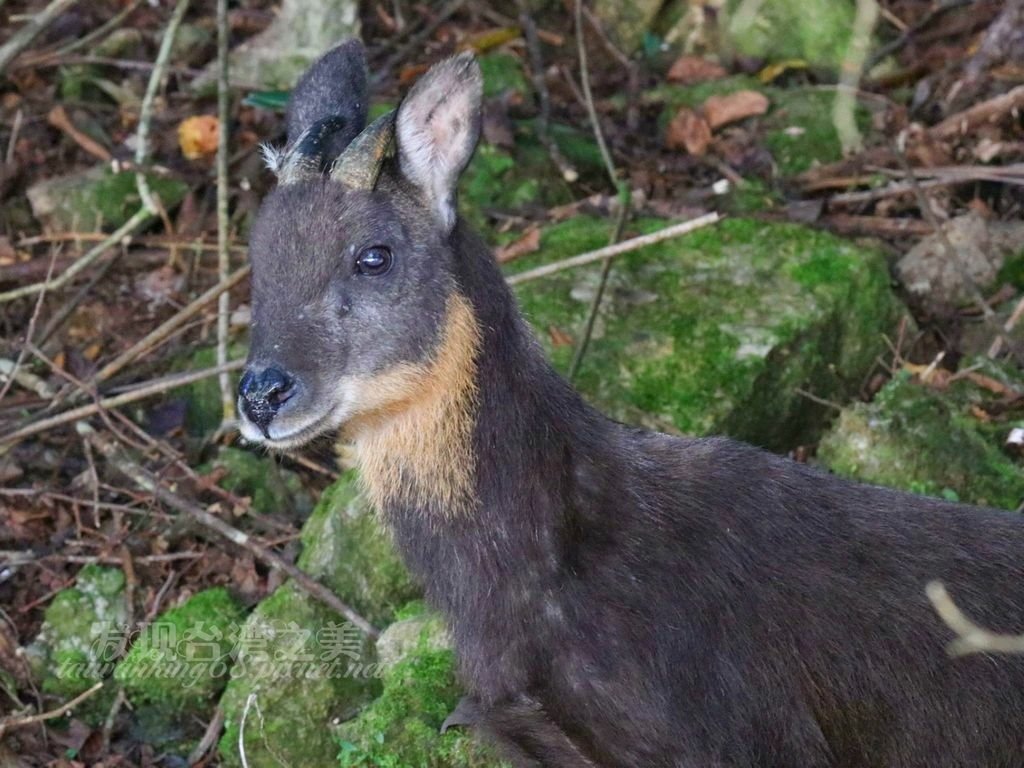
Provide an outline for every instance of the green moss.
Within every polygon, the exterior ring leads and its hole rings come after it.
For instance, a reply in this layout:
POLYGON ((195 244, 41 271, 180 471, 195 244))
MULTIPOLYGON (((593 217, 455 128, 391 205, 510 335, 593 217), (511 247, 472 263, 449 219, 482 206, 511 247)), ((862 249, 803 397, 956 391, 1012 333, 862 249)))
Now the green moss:
MULTIPOLYGON (((79 572, 74 586, 57 593, 46 610, 40 633, 26 651, 30 664, 42 691, 64 700, 73 698, 111 674, 124 640, 127 615, 124 600, 124 575, 120 569, 88 565, 79 572)), ((109 707, 111 692, 91 698, 78 714, 90 722, 101 722, 105 707, 109 707)))
MULTIPOLYGON (((327 726, 333 722, 348 719, 380 689, 373 648, 362 642, 360 633, 308 595, 287 584, 258 606, 245 624, 245 635, 270 638, 260 651, 242 648, 221 703, 227 717, 221 752, 227 764, 238 765, 237 743, 242 713, 250 694, 255 694, 262 718, 247 721, 246 752, 250 766, 278 766, 277 757, 292 765, 322 765, 332 762, 338 748, 327 726), (323 670, 315 664, 340 644, 346 651, 333 667, 323 670)), ((397 610, 419 594, 370 507, 360 493, 354 473, 349 473, 324 493, 302 530, 303 551, 297 566, 326 585, 375 625, 383 626, 392 621, 397 610)))
POLYGON ((1020 290, 1024 290, 1024 250, 1015 256, 1007 258, 997 278, 997 285, 1010 284, 1020 290))
POLYGON ((225 685, 234 646, 245 614, 242 606, 223 588, 212 588, 197 593, 181 605, 164 613, 144 629, 126 656, 117 666, 115 676, 134 703, 154 705, 169 713, 204 711, 213 705, 215 697, 225 685))
POLYGON ((329 728, 331 723, 349 718, 380 689, 373 660, 373 649, 356 629, 307 594, 286 583, 258 606, 243 626, 243 637, 230 679, 220 703, 225 715, 225 729, 219 747, 224 766, 240 766, 238 742, 247 701, 250 712, 246 720, 245 739, 247 761, 250 768, 278 768, 281 764, 297 766, 322 766, 332 762, 338 748, 329 728))
POLYGON ((376 515, 360 492, 356 473, 350 472, 324 492, 316 508, 304 525, 302 533, 303 552, 298 561, 299 567, 327 585, 375 625, 384 626, 394 619, 396 610, 420 594, 376 515))
MULTIPOLYGON (((104 166, 81 173, 49 179, 33 186, 27 193, 37 216, 45 220, 51 228, 62 230, 101 228, 113 229, 123 224, 141 208, 134 171, 115 173, 104 166)), ((148 179, 151 189, 159 198, 165 208, 173 208, 184 196, 188 186, 183 181, 150 175, 148 179)))
MULTIPOLYGON (((773 106, 764 121, 765 143, 775 160, 783 177, 798 174, 817 164, 823 164, 842 159, 842 149, 832 121, 832 111, 835 98, 835 91, 803 88, 772 88, 766 90, 773 106)), ((870 113, 859 104, 855 111, 855 119, 862 132, 870 128, 870 113)))
MULTIPOLYGON (((384 672, 383 693, 354 719, 339 726, 336 734, 341 747, 338 759, 343 768, 490 768, 500 765, 499 761, 461 729, 452 729, 441 735, 440 726, 462 696, 455 679, 453 651, 439 646, 436 635, 443 630, 435 617, 419 616, 407 617, 406 622, 421 627, 418 642, 405 648, 403 657, 384 672)), ((415 606, 402 613, 412 613, 422 608, 415 606)))
MULTIPOLYGON (((176 396, 183 396, 186 402, 186 409, 185 427, 192 436, 201 437, 211 434, 219 428, 222 418, 222 404, 218 377, 209 377, 172 392, 176 396)), ((205 347, 197 350, 175 367, 178 371, 192 371, 205 369, 216 366, 216 350, 212 347, 205 347)), ((229 359, 244 357, 247 351, 241 343, 232 343, 229 348, 229 359)), ((232 391, 237 383, 238 373, 230 374, 232 391)))
MULTIPOLYGON (((881 334, 892 330, 900 309, 889 290, 887 270, 881 255, 826 234, 793 225, 729 219, 718 225, 623 256, 615 265, 587 359, 576 382, 585 395, 616 418, 665 431, 704 434, 723 432, 774 449, 787 449, 816 435, 828 413, 795 390, 799 388, 824 398, 844 398, 856 390, 883 346, 881 334)), ((519 288, 519 299, 559 369, 566 370, 573 347, 551 345, 549 327, 573 334, 582 324, 596 284, 599 266, 562 272, 519 288)), ((610 225, 605 221, 579 217, 544 230, 541 253, 512 263, 512 272, 605 245, 610 225)), ((664 228, 663 221, 643 220, 633 225, 640 233, 664 228)))
POLYGON ((775 61, 790 59, 801 59, 810 63, 836 68, 841 62, 847 48, 854 16, 854 3, 831 0, 775 0, 759 4, 753 17, 744 18, 737 14, 738 8, 751 6, 739 0, 730 0, 726 5, 722 27, 727 42, 743 55, 775 61))
POLYGON ((312 507, 312 499, 297 474, 283 467, 268 457, 258 456, 252 452, 232 447, 221 447, 213 460, 199 467, 199 471, 204 474, 220 470, 225 473, 219 483, 221 487, 237 495, 249 497, 254 511, 261 513, 272 513, 286 511, 293 515, 306 515, 312 507))
MULTIPOLYGON (((819 459, 837 473, 871 483, 978 504, 1015 509, 1024 499, 1024 468, 1003 453, 1000 446, 1006 430, 1006 425, 984 423, 971 415, 971 407, 992 396, 965 379, 958 380, 947 391, 939 392, 915 383, 904 373, 888 384, 870 404, 857 404, 845 410, 834 428, 819 445, 819 459)), ((1008 375, 1005 370, 985 372, 998 378, 1008 375)), ((1024 381, 1016 374, 1016 387, 1021 387, 1024 381)))
POLYGON ((484 81, 484 96, 488 98, 502 95, 509 92, 525 95, 529 93, 530 89, 519 58, 512 54, 498 51, 490 53, 478 58, 484 81))

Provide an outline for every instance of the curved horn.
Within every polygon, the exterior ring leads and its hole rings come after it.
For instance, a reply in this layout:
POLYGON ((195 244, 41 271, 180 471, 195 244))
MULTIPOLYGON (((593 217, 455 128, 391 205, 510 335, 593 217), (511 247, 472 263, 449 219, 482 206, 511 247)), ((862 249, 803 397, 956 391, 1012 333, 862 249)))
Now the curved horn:
POLYGON ((280 185, 286 185, 317 178, 322 171, 323 157, 327 140, 345 127, 347 120, 341 116, 330 116, 316 122, 300 134, 292 146, 286 149, 280 157, 273 161, 280 185))
POLYGON ((332 166, 330 172, 331 179, 342 183, 354 189, 372 190, 376 184, 384 161, 392 152, 395 129, 395 111, 391 111, 376 120, 357 136, 332 166))

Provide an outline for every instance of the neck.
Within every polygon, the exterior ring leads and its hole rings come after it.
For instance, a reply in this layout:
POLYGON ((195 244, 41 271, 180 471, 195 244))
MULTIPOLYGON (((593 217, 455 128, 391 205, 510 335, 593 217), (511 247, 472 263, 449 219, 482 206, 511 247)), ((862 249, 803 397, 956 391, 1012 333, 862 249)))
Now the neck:
POLYGON ((450 303, 447 330, 433 362, 418 374, 430 383, 414 402, 403 403, 402 410, 360 425, 354 440, 364 486, 391 528, 410 567, 422 581, 434 603, 450 610, 480 583, 481 572, 510 587, 525 577, 523 563, 530 563, 532 576, 559 568, 567 533, 581 522, 575 518, 581 486, 589 493, 600 493, 610 442, 610 423, 587 406, 571 387, 553 371, 519 312, 504 279, 485 247, 470 235, 458 234, 461 263, 458 294, 450 303))

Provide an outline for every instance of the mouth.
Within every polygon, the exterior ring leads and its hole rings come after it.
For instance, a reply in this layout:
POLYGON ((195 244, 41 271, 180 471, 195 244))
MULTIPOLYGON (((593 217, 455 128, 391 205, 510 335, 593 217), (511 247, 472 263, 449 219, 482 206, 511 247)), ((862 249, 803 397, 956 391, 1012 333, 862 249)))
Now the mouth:
POLYGON ((331 430, 335 430, 340 427, 341 421, 338 417, 338 408, 332 408, 325 413, 315 416, 296 427, 285 426, 284 431, 275 430, 275 426, 272 422, 266 435, 243 415, 241 419, 240 430, 242 437, 249 442, 256 443, 275 450, 287 450, 300 447, 331 430))

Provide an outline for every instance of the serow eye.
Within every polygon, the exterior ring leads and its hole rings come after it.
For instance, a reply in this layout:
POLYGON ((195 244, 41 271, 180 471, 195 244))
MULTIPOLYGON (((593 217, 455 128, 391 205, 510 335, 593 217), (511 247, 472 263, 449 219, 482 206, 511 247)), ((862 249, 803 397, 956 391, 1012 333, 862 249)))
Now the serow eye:
POLYGON ((368 276, 379 276, 385 274, 391 269, 393 262, 393 256, 389 248, 385 246, 373 246, 364 250, 359 256, 356 263, 356 269, 360 274, 368 276))

